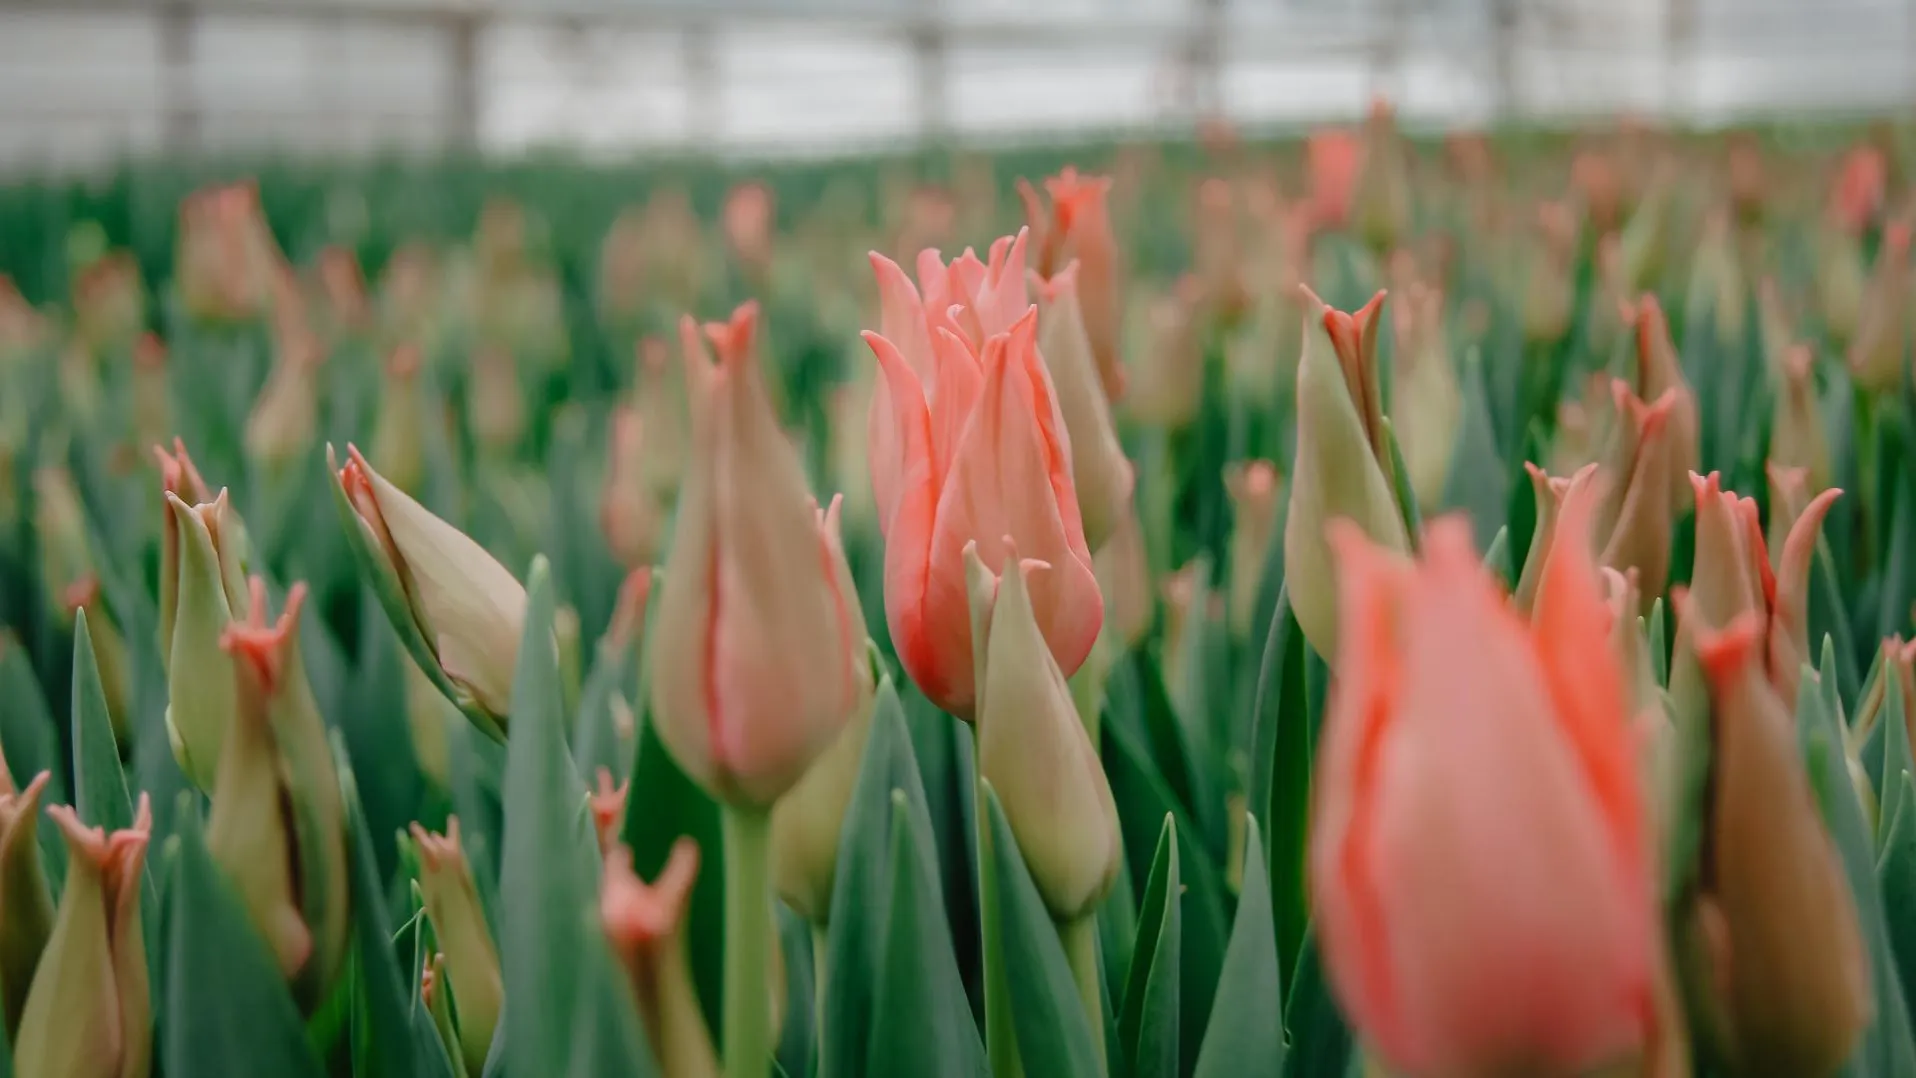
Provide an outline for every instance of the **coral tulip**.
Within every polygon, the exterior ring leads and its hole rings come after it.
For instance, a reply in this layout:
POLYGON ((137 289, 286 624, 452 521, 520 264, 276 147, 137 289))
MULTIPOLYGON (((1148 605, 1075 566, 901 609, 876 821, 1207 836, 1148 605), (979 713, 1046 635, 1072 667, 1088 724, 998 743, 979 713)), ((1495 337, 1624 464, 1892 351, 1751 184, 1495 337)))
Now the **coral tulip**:
MULTIPOLYGON (((1313 895, 1330 982, 1352 1024, 1397 1072, 1416 1075, 1521 1074, 1575 1075, 1631 1058, 1643 1048, 1652 1024, 1658 914, 1625 683, 1606 642, 1609 615, 1586 543, 1562 543, 1546 568, 1548 601, 1528 627, 1512 612, 1473 548, 1468 520, 1446 517, 1429 526, 1422 564, 1411 565, 1349 523, 1333 525, 1344 624, 1318 768, 1310 860, 1313 895)), ((1589 528, 1588 506, 1567 512, 1559 527, 1579 536, 1589 528)))

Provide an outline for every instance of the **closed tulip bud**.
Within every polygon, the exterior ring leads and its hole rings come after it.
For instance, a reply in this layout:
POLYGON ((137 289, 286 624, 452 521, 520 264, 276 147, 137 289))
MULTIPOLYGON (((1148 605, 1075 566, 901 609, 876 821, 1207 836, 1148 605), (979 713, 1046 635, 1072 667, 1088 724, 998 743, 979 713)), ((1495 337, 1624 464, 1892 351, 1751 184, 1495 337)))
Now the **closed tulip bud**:
POLYGON ((767 808, 793 786, 832 742, 857 710, 864 643, 857 600, 839 571, 836 526, 816 511, 795 451, 779 426, 753 350, 756 306, 746 305, 728 322, 704 327, 719 356, 714 366, 690 317, 681 325, 692 413, 692 447, 674 523, 670 562, 661 586, 652 664, 652 703, 661 739, 687 773, 717 798, 767 808))
POLYGON ((420 640, 438 670, 427 669, 450 685, 453 700, 469 713, 476 709, 504 730, 526 605, 525 589, 504 567, 468 536, 431 513, 374 470, 356 448, 349 446, 349 464, 340 469, 329 448, 328 461, 343 495, 354 514, 357 540, 369 570, 380 578, 384 594, 401 599, 411 624, 401 625, 395 603, 386 606, 404 640, 409 634, 420 640))
POLYGON ((297 628, 307 591, 303 583, 293 585, 278 621, 269 623, 264 581, 256 575, 251 581, 247 620, 230 625, 221 641, 230 657, 238 704, 220 756, 206 832, 209 851, 228 876, 258 931, 303 1002, 313 1005, 330 989, 344 957, 349 925, 344 804, 331 746, 299 653, 297 628))
MULTIPOLYGON (((1788 528, 1773 566, 1754 500, 1722 489, 1717 472, 1706 477, 1691 475, 1696 507, 1695 558, 1687 603, 1690 610, 1708 625, 1726 625, 1747 614, 1755 623, 1764 665, 1780 698, 1794 702, 1802 664, 1811 659, 1808 622, 1808 583, 1822 522, 1841 490, 1828 489, 1803 505, 1788 528)), ((1693 712, 1700 710, 1704 696, 1701 675, 1681 643, 1672 670, 1672 693, 1679 705, 1693 712)))
POLYGON ((1097 753, 1078 714, 1067 680, 1050 653, 1035 621, 1027 575, 1050 571, 1043 563, 1019 559, 1015 544, 1004 540, 1003 575, 997 576, 978 556, 975 543, 966 549, 971 624, 978 661, 979 770, 997 793, 1039 893, 1055 922, 1072 923, 1094 910, 1115 881, 1123 851, 1114 799, 1097 753))
POLYGON ((1635 569, 1646 604, 1663 594, 1669 579, 1672 525, 1675 514, 1667 493, 1670 477, 1675 473, 1676 436, 1672 421, 1678 401, 1677 391, 1669 390, 1650 404, 1635 396, 1620 379, 1611 383, 1614 410, 1610 433, 1598 465, 1606 480, 1597 510, 1594 534, 1600 564, 1623 571, 1635 569))
POLYGON ((1567 506, 1557 528, 1577 541, 1556 543, 1537 616, 1526 626, 1509 608, 1474 550, 1468 520, 1450 517, 1431 522, 1419 565, 1366 538, 1353 522, 1333 525, 1344 623, 1315 778, 1309 876, 1329 983, 1353 1026, 1397 1073, 1421 1075, 1582 1075, 1639 1057, 1654 1026, 1658 915, 1626 685, 1605 640, 1609 618, 1588 546, 1589 506, 1567 506))
POLYGON ((631 852, 621 845, 608 853, 601 881, 600 912, 604 932, 625 974, 662 1073, 678 1078, 717 1078, 720 1070, 691 977, 685 938, 687 913, 699 866, 699 848, 690 838, 679 838, 657 880, 648 885, 634 873, 631 852))
POLYGON ((1701 883, 1691 928, 1709 967, 1707 1015, 1697 1026, 1734 1073, 1833 1075, 1851 1052, 1872 1014, 1872 982, 1855 903, 1835 845, 1826 830, 1806 771, 1793 716, 1766 668, 1760 618, 1744 611, 1725 628, 1715 628, 1693 602, 1679 601, 1679 616, 1708 680, 1712 754, 1701 883))
POLYGON ((479 445, 486 453, 497 456, 508 456, 516 450, 523 438, 527 422, 526 410, 517 361, 509 349, 496 345, 482 345, 476 349, 472 357, 471 381, 467 403, 471 425, 479 445))
POLYGON ((619 406, 612 416, 608 460, 600 502, 600 524, 609 549, 621 565, 633 568, 651 564, 656 558, 666 513, 645 481, 646 440, 639 412, 630 406, 619 406))
POLYGON ((1365 129, 1361 168, 1355 194, 1356 224, 1365 242, 1376 252, 1390 251, 1408 230, 1411 196, 1402 143, 1394 121, 1394 111, 1386 100, 1379 98, 1373 102, 1365 129))
POLYGON ((1124 402, 1130 415, 1148 425, 1169 430, 1183 429, 1195 420, 1201 408, 1205 368, 1201 318, 1201 297, 1198 279, 1187 275, 1172 292, 1153 297, 1143 313, 1146 348, 1136 359, 1136 378, 1124 402))
POLYGON ((1535 508, 1535 524, 1531 541, 1513 596, 1513 603, 1521 614, 1528 616, 1532 610, 1545 565, 1553 545, 1557 520, 1570 479, 1552 477, 1534 463, 1526 461, 1524 466, 1532 486, 1535 508))
POLYGON ((1107 401, 1117 401, 1125 395, 1125 373, 1119 350, 1123 321, 1124 273, 1119 249, 1110 224, 1108 197, 1113 181, 1110 177, 1085 175, 1070 166, 1044 181, 1045 192, 1052 202, 1048 215, 1034 189, 1020 179, 1018 189, 1037 250, 1037 271, 1046 278, 1061 272, 1061 267, 1074 260, 1079 263, 1078 292, 1085 332, 1107 401))
POLYGON ((54 909, 37 842, 37 816, 51 773, 41 772, 22 790, 15 790, 4 762, 0 759, 0 1024, 10 1044, 16 1041, 30 985, 49 936, 54 918, 54 909))
POLYGON ((1275 465, 1263 459, 1227 465, 1224 475, 1225 489, 1232 503, 1234 524, 1229 544, 1229 621, 1232 634, 1241 639, 1249 637, 1254 627, 1252 621, 1276 531, 1281 507, 1282 479, 1275 465))
POLYGON ((14 1070, 25 1078, 146 1078, 152 1065, 152 1020, 148 963, 141 916, 141 887, 151 823, 150 803, 142 793, 132 828, 107 834, 103 829, 86 827, 71 808, 53 805, 47 812, 65 836, 68 853, 67 875, 47 944, 29 989, 14 1049, 14 1070))
POLYGON ((449 817, 444 835, 433 834, 414 822, 410 830, 419 852, 420 868, 419 885, 423 903, 441 952, 456 1007, 458 1043, 469 1074, 483 1070, 503 1006, 503 985, 500 962, 461 842, 457 817, 449 817))
POLYGON ((1054 383, 1070 449, 1073 481, 1078 492, 1087 546, 1094 552, 1104 544, 1129 508, 1135 473, 1117 437, 1105 391, 1097 371, 1078 300, 1077 281, 1080 264, 1074 261, 1048 280, 1033 273, 1033 282, 1040 299, 1038 347, 1054 383))
MULTIPOLYGON (((1007 533, 1025 550, 1056 567, 1033 585, 1033 607, 1053 656, 1068 676, 1082 666, 1101 628, 1103 611, 1071 471, 1071 446, 1050 374, 1036 346, 1036 309, 1024 306, 1022 269, 1011 284, 1021 245, 999 241, 991 260, 1002 271, 963 270, 980 282, 973 305, 948 308, 982 330, 993 326, 980 344, 936 314, 949 286, 938 285, 936 252, 920 262, 928 298, 922 303, 901 270, 880 255, 872 259, 880 278, 886 334, 864 334, 879 362, 883 385, 873 398, 871 429, 872 485, 885 545, 885 604, 892 639, 907 672, 930 700, 962 720, 972 716, 976 693, 962 550, 981 537, 994 544, 1007 533)), ((989 564, 1001 558, 1002 546, 984 555, 989 564)))
POLYGON ((610 852, 620 840, 630 788, 629 778, 614 784, 610 769, 602 767, 595 772, 596 789, 589 794, 588 805, 602 856, 610 852))
POLYGON ((135 445, 153 444, 163 438, 173 427, 167 376, 167 349, 165 343, 155 334, 148 332, 140 335, 135 341, 132 352, 132 431, 135 445))
POLYGON ((1903 384, 1908 330, 1906 310, 1909 299, 1911 225, 1900 220, 1885 227, 1874 271, 1859 306, 1856 332, 1849 345, 1848 362, 1853 381, 1863 389, 1876 393, 1893 392, 1903 384))
POLYGON ((1831 453, 1814 376, 1814 355, 1807 346, 1796 345, 1789 348, 1782 358, 1781 384, 1776 387, 1768 461, 1772 466, 1807 469, 1807 481, 1816 492, 1828 488, 1832 481, 1831 453))
POLYGON ((1904 722, 1909 731, 1916 734, 1916 640, 1905 640, 1901 637, 1889 637, 1880 644, 1880 675, 1870 682, 1867 692, 1857 703, 1851 725, 1851 747, 1861 746, 1872 728, 1887 712, 1887 704, 1890 681, 1896 681, 1904 704, 1904 722))
POLYGON ((1134 506, 1114 534, 1094 556, 1094 569, 1106 612, 1103 632, 1125 651, 1135 648, 1149 631, 1155 616, 1155 596, 1140 523, 1134 506))
POLYGON ((222 747, 237 706, 229 662, 221 649, 221 637, 230 623, 247 615, 248 596, 242 584, 244 535, 224 489, 211 503, 189 506, 171 490, 165 492, 162 583, 162 655, 167 663, 169 696, 165 717, 169 741, 183 773, 203 791, 212 788, 222 747))
POLYGON ((1428 512, 1438 507, 1444 495, 1461 430, 1463 397, 1449 352, 1441 291, 1413 284, 1406 300, 1396 308, 1397 343, 1391 420, 1403 454, 1411 489, 1421 508, 1428 512))
POLYGON ((423 433, 430 416, 420 383, 422 356, 416 345, 405 344, 394 349, 384 368, 384 381, 379 399, 377 417, 370 446, 370 455, 384 476, 400 489, 416 495, 423 489, 426 473, 423 433))
POLYGON ((1628 380, 1635 397, 1654 402, 1671 393, 1670 414, 1665 426, 1670 449, 1669 496, 1673 512, 1678 511, 1689 500, 1683 477, 1698 468, 1700 456, 1700 432, 1696 397, 1684 379, 1661 307, 1653 295, 1645 294, 1625 317, 1635 336, 1634 362, 1628 380))
POLYGON ((1355 315, 1333 310, 1306 291, 1317 312, 1307 323, 1297 382, 1297 441, 1284 538, 1286 571, 1293 610, 1306 637, 1321 656, 1336 654, 1339 618, 1333 558, 1326 531, 1333 519, 1349 519, 1374 541, 1400 553, 1409 551, 1409 537, 1394 495, 1376 371, 1377 324, 1385 296, 1381 292, 1355 315))
POLYGON ((275 365, 246 419, 243 438, 248 460, 272 473, 289 467, 312 447, 318 430, 319 370, 324 358, 315 340, 299 336, 282 348, 275 365))
POLYGON ((827 537, 839 593, 846 597, 851 639, 858 644, 855 706, 845 727, 785 796, 773 808, 774 887, 789 906, 815 924, 824 924, 830 911, 840 833, 858 775, 870 726, 876 686, 865 623, 839 537, 840 499, 835 497, 830 508, 820 514, 819 529, 827 537))

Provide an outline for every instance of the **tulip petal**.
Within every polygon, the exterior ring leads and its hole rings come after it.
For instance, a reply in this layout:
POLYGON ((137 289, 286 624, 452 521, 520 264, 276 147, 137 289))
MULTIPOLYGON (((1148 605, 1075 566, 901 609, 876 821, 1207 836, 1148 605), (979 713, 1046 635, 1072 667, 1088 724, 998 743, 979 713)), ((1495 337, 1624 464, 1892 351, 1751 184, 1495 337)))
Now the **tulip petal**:
POLYGON ((926 313, 917 289, 901 267, 875 250, 868 255, 878 286, 880 305, 880 335, 896 344, 901 354, 922 382, 930 384, 934 373, 931 343, 927 333, 926 313))
POLYGON ((1832 487, 1812 499, 1790 528, 1777 566, 1768 630, 1768 667, 1771 680, 1785 699, 1793 699, 1802 665, 1810 660, 1808 601, 1810 566, 1817 547, 1821 526, 1832 504, 1843 492, 1832 487))

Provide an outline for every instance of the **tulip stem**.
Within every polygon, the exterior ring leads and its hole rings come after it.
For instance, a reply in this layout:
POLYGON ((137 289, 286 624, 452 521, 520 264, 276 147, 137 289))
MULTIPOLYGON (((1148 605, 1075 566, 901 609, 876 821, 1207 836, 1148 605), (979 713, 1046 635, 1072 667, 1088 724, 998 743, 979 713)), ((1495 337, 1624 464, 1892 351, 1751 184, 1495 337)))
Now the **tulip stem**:
POLYGON ((1102 1073, 1108 1073, 1104 1025, 1104 1011, 1101 974, 1099 967, 1097 917, 1095 909, 1072 921, 1058 925, 1060 939, 1077 985, 1102 1073))
POLYGON ((827 995, 829 934, 826 926, 815 923, 812 927, 814 975, 815 983, 814 1008, 816 1022, 816 1074, 824 1078, 832 1073, 827 1067, 826 1050, 827 1043, 825 1003, 827 995))
POLYGON ((773 1035, 766 978, 770 965, 773 917, 770 878, 770 814, 764 810, 726 805, 722 810, 725 875, 725 924, 723 1018, 724 1065, 726 1078, 766 1078, 772 1057, 773 1035))

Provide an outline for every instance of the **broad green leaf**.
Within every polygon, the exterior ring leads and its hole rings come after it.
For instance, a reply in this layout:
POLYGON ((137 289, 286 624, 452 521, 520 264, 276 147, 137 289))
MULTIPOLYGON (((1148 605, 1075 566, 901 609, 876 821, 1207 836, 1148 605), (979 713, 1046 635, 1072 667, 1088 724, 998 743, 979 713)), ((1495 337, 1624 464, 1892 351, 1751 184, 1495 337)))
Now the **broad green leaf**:
POLYGON ((1395 499, 1405 524, 1411 552, 1415 553, 1420 549, 1422 538, 1422 519, 1414 495, 1409 486, 1408 469, 1390 419, 1386 416, 1382 421, 1389 452, 1389 458, 1395 499))
MULTIPOLYGON (((340 670, 347 699, 339 709, 325 712, 344 736, 355 766, 355 784, 360 795, 381 879, 389 878, 397 861, 393 836, 423 814, 424 783, 406 692, 409 664, 376 604, 362 588, 358 614, 359 652, 350 673, 340 670)), ((299 636, 312 672, 319 649, 309 643, 330 637, 313 604, 299 636)), ((436 782, 448 781, 444 730, 428 730, 438 735, 435 766, 436 782)))
POLYGON ((945 902, 960 973, 977 1014, 983 1015, 982 924, 979 907, 982 879, 977 864, 979 811, 972 725, 955 720, 923 696, 916 687, 907 681, 899 693, 902 712, 926 797, 945 902))
POLYGON ((1306 643, 1289 604, 1287 589, 1266 638, 1255 698, 1249 807, 1267 846, 1262 855, 1270 873, 1270 892, 1281 970, 1295 964, 1308 916, 1304 882, 1304 863, 1315 730, 1308 708, 1305 678, 1306 643))
POLYGON ((1244 882, 1210 1020, 1197 1061, 1195 1078, 1282 1078, 1287 1048, 1281 1022, 1272 1018, 1283 1013, 1283 997, 1267 872, 1263 860, 1263 842, 1254 815, 1246 820, 1244 882))
POLYGON ((623 975, 601 939, 582 949, 576 975, 584 988, 571 1035, 571 1063, 567 1078, 663 1078, 629 988, 623 982, 623 975))
POLYGON ((563 1073, 570 1064, 570 1043, 582 988, 572 967, 590 928, 586 913, 594 896, 598 857, 582 812, 586 791, 565 749, 563 701, 551 631, 555 606, 549 572, 543 558, 535 559, 529 577, 527 609, 512 689, 504 795, 505 829, 501 873, 501 962, 507 1006, 504 1010, 506 1069, 512 1075, 563 1073))
POLYGON ((1308 932, 1292 975, 1283 1013, 1283 1022, 1289 1048, 1285 1061, 1284 1078, 1344 1078, 1355 1053, 1352 1035, 1325 981, 1315 933, 1308 932))
POLYGON ((807 1075, 814 1062, 816 1049, 818 981, 813 952, 815 938, 811 924, 782 903, 777 908, 779 945, 783 954, 784 1006, 783 1028, 774 1055, 775 1065, 787 1074, 807 1075))
POLYGON ((644 879, 653 879, 664 867, 674 844, 682 836, 696 840, 701 852, 699 872, 692 893, 686 931, 688 955, 703 1014, 716 1044, 721 1036, 724 935, 723 911, 725 878, 720 810, 716 802, 683 772, 665 748, 649 715, 643 719, 630 771, 631 788, 622 835, 633 854, 635 871, 644 879))
POLYGON ((393 934, 366 817, 358 795, 356 779, 337 732, 334 756, 342 784, 349 826, 354 969, 360 988, 354 1019, 365 1027, 354 1039, 354 1078, 452 1078, 454 1071, 445 1046, 430 1023, 416 1022, 393 948, 393 934))
POLYGON ((1119 1039, 1134 1078, 1176 1078, 1180 1073, 1180 1001, 1182 926, 1177 829, 1173 817, 1166 815, 1140 913, 1140 926, 1119 1018, 1119 1039))
POLYGON ((976 1043, 976 1028, 964 1000, 955 965, 938 957, 950 954, 951 945, 936 880, 925 870, 932 865, 928 821, 921 808, 915 811, 904 790, 895 789, 891 792, 889 882, 885 921, 877 942, 881 952, 872 986, 875 994, 867 1069, 872 1075, 985 1076, 984 1060, 971 1057, 965 1049, 976 1043))
POLYGON ((308 1041, 304 1023, 273 955, 251 925, 253 921, 222 875, 205 846, 199 814, 187 795, 178 808, 168 896, 168 932, 164 1019, 160 1024, 160 1054, 165 1074, 212 1078, 322 1078, 325 1072, 308 1041))
POLYGON ((927 927, 915 974, 940 1013, 966 1020, 939 1025, 939 1032, 957 1038, 933 1051, 921 1045, 922 1057, 952 1074, 979 1075, 985 1071, 984 1047, 969 1014, 950 941, 927 836, 931 832, 925 795, 896 692, 887 676, 879 687, 868 741, 842 831, 830 919, 824 980, 822 1053, 832 1078, 885 1077, 889 1072, 872 1070, 871 1049, 879 1035, 880 987, 888 957, 887 941, 899 937, 891 928, 899 873, 907 869, 916 874, 908 892, 913 902, 909 915, 927 927), (895 839, 895 827, 907 826, 907 839, 895 839))
POLYGON ((1102 1069, 1099 1046, 1088 1023, 1084 1003, 1055 926, 1032 879, 995 792, 986 797, 990 817, 997 905, 1007 979, 1011 992, 1020 1056, 1028 1075, 1098 1075, 1102 1069))
POLYGON ((1877 868, 1888 934, 1889 952, 1893 958, 1898 981, 1903 988, 1907 1004, 1910 987, 1916 984, 1916 784, 1909 770, 1902 770, 1893 783, 1903 791, 1898 798, 1896 815, 1883 828, 1885 835, 1877 868))
POLYGON ((1811 781, 1825 822, 1841 856, 1856 904, 1876 992, 1875 1015, 1850 1064, 1849 1072, 1861 1078, 1882 1074, 1916 1074, 1916 1043, 1902 985, 1898 979, 1877 871, 1874 843, 1851 785, 1841 740, 1843 735, 1829 702, 1835 685, 1823 685, 1813 672, 1804 669, 1796 703, 1798 730, 1811 781))
POLYGON ((0 628, 0 745, 16 787, 22 788, 41 771, 49 771, 51 776, 45 799, 46 803, 66 803, 66 771, 62 761, 59 735, 52 715, 24 647, 9 631, 0 628))
POLYGON ((132 826, 133 809, 103 691, 84 610, 76 611, 72 683, 72 738, 75 774, 76 810, 85 823, 112 831, 132 826))
POLYGON ((1900 676, 1889 676, 1884 679, 1884 705, 1879 724, 1884 728, 1883 761, 1883 780, 1877 785, 1881 793, 1877 836, 1879 849, 1887 843, 1890 822, 1894 820, 1903 794, 1903 785, 1895 777, 1916 770, 1916 759, 1913 759, 1906 722, 1906 712, 1911 702, 1903 700, 1900 676))

